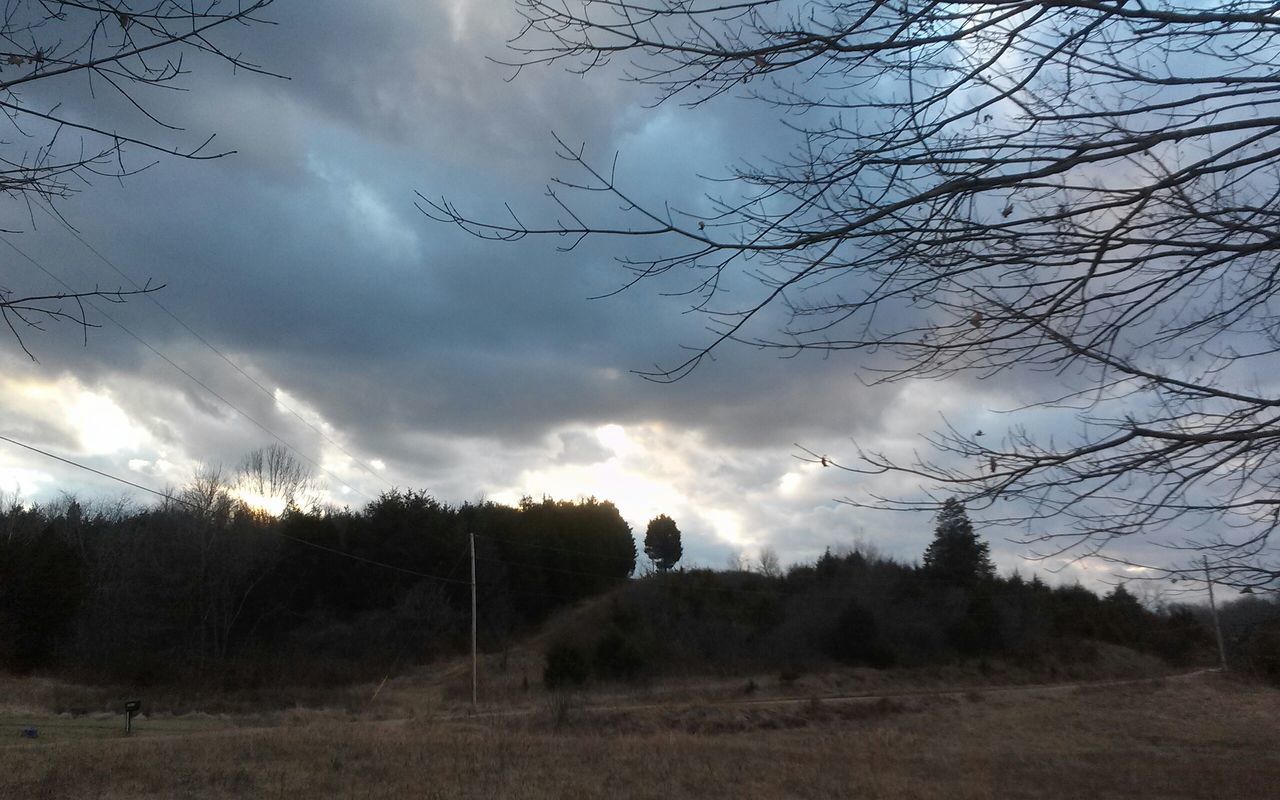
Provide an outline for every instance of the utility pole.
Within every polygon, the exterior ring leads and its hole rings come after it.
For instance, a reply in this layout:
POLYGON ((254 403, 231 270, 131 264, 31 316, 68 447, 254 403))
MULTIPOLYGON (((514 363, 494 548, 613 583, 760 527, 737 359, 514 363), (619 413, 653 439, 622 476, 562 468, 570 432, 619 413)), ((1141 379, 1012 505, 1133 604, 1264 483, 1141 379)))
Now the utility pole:
POLYGON ((470 533, 471 583, 471 614, 472 618, 471 633, 472 667, 472 681, 471 702, 473 714, 477 708, 478 694, 478 661, 477 638, 477 599, 476 576, 475 541, 474 533, 470 533))
POLYGON ((1220 665, 1223 672, 1227 672, 1227 663, 1223 636, 1216 604, 1214 590, 1214 583, 1210 573, 1207 555, 1202 558, 1208 588, 1209 600, 1216 636, 1220 659, 1220 665))

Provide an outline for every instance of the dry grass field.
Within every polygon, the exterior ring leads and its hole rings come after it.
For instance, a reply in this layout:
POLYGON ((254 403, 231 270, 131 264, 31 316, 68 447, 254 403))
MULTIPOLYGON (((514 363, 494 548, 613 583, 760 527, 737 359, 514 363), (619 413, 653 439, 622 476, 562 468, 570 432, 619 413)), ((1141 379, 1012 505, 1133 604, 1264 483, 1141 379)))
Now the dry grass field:
POLYGON ((680 699, 649 694, 627 703, 621 695, 529 699, 523 707, 468 717, 463 706, 439 694, 413 709, 404 685, 390 708, 412 714, 397 720, 382 711, 287 711, 255 716, 188 715, 140 719, 137 734, 127 739, 117 730, 119 719, 105 715, 53 716, 7 708, 0 719, 7 737, 0 741, 0 798, 273 798, 634 797, 671 799, 719 797, 1022 798, 1265 798, 1280 797, 1280 692, 1207 674, 1103 686, 986 688, 943 694, 897 691, 893 697, 832 700, 775 697, 680 699), (19 739, 21 724, 41 725, 40 739, 19 739))

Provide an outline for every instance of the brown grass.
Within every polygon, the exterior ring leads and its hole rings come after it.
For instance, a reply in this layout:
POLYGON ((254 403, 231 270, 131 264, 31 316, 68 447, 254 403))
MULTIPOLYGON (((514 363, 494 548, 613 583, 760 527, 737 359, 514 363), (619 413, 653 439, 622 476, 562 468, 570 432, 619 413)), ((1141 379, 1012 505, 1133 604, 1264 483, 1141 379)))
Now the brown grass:
POLYGON ((1280 783, 1280 754, 1273 745, 1280 730, 1280 692, 1206 676, 1109 687, 974 692, 884 700, 779 702, 744 704, 710 702, 592 709, 581 697, 530 704, 527 713, 445 721, 427 710, 408 720, 378 720, 362 714, 298 712, 265 720, 205 718, 182 729, 182 718, 142 720, 134 738, 105 730, 98 736, 43 735, 40 740, 0 739, 0 798, 279 798, 523 797, 753 798, 766 797, 971 798, 1273 798, 1280 783))

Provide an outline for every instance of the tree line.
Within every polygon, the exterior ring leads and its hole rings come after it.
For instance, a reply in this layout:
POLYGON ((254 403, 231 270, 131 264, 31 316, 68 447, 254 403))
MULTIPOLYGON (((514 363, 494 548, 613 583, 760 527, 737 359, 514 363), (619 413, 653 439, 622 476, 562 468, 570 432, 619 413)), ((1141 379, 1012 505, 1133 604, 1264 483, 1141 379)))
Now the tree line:
MULTIPOLYGON (((1100 595, 1080 585, 1050 586, 1036 576, 998 575, 984 543, 958 499, 944 501, 932 539, 918 563, 904 563, 864 550, 823 554, 816 562, 780 569, 714 571, 699 569, 665 572, 631 584, 578 626, 561 632, 548 651, 544 681, 553 688, 596 680, 641 680, 666 673, 705 672, 736 674, 773 670, 784 676, 841 664, 877 668, 926 666, 971 660, 984 665, 998 660, 1037 674, 1087 675, 1117 668, 1108 659, 1132 659, 1132 650, 1178 665, 1212 662, 1213 639, 1202 610, 1188 605, 1149 609, 1122 583, 1100 595)), ((1271 644, 1280 628, 1280 604, 1256 598, 1248 603, 1255 620, 1250 639, 1232 639, 1242 670, 1280 675, 1280 651, 1271 644)), ((1232 620, 1234 607, 1226 608, 1223 619, 1232 620)))
POLYGON ((276 517, 236 500, 227 486, 205 476, 164 503, 149 508, 84 504, 71 496, 48 504, 9 503, 0 510, 0 667, 15 671, 56 670, 87 680, 147 683, 174 681, 242 685, 273 681, 332 683, 361 678, 456 652, 465 644, 470 628, 470 536, 474 534, 481 646, 495 650, 556 609, 625 581, 634 571, 637 550, 628 525, 610 502, 588 499, 574 502, 526 499, 512 506, 487 501, 450 505, 417 491, 388 491, 362 509, 289 509, 276 517))
MULTIPOLYGON (((417 491, 388 491, 362 509, 288 509, 276 517, 245 504, 214 474, 205 474, 166 502, 146 508, 84 503, 70 496, 45 504, 0 503, 0 667, 16 672, 47 671, 90 682, 179 683, 215 689, 262 685, 329 685, 368 679, 463 651, 470 631, 470 549, 474 535, 481 648, 503 653, 526 631, 566 605, 607 592, 610 596, 556 636, 544 675, 551 687, 593 680, 633 680, 675 671, 803 670, 817 665, 914 666, 996 657, 1042 671, 1087 669, 1107 642, 1185 665, 1207 659, 1213 643, 1201 610, 1190 607, 1145 608, 1122 584, 1101 595, 1077 585, 1051 587, 1036 577, 1000 576, 959 500, 946 502, 921 563, 902 563, 865 550, 823 554, 815 563, 754 571, 674 568, 681 553, 679 529, 665 514, 651 522, 644 543, 657 572, 633 581, 638 551, 630 529, 613 504, 601 500, 446 503, 417 491)), ((1280 681, 1280 603, 1249 596, 1222 610, 1230 661, 1239 669, 1280 681)))

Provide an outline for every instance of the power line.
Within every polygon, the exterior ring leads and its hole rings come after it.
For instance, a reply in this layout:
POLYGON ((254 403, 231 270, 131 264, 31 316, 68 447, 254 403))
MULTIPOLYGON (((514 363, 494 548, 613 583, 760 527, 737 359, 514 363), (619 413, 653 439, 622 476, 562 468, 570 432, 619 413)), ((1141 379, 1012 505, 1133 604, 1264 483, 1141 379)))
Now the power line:
POLYGON ((477 560, 500 563, 508 566, 519 567, 525 567, 546 572, 553 572, 579 576, 609 578, 615 580, 622 580, 630 576, 608 575, 601 573, 589 572, 542 565, 534 563, 513 561, 491 556, 476 556, 477 560))
POLYGON ((1 440, 47 457, 132 487, 136 489, 156 495, 166 500, 193 505, 170 495, 97 469, 54 454, 33 446, 18 441, 0 434, 1 440))
MULTIPOLYGON (((457 561, 448 576, 431 574, 361 556, 296 537, 268 528, 268 532, 283 539, 347 559, 424 579, 458 585, 475 585, 473 580, 461 580, 450 577, 457 569, 457 561)), ((1 440, 77 468, 187 506, 199 510, 199 506, 184 500, 112 474, 18 441, 0 434, 1 440)), ((802 591, 788 592, 783 590, 753 589, 739 587, 705 586, 696 587, 702 591, 769 596, 783 598, 799 596, 815 599, 829 599, 847 602, 850 596, 809 593, 802 591)), ((583 600, 588 598, 541 592, 524 592, 515 587, 511 587, 512 594, 518 597, 550 597, 566 600, 583 600)), ((573 571, 544 567, 536 567, 544 570, 573 573, 579 575, 606 578, 612 581, 619 581, 619 576, 579 571, 573 571)), ((535 566, 506 561, 502 559, 483 557, 475 560, 495 561, 513 566, 535 566)))
MULTIPOLYGON (((475 534, 476 538, 517 546, 571 554, 577 554, 593 556, 598 558, 599 556, 591 551, 579 549, 574 549, 524 542, 512 539, 507 539, 479 534, 475 534)), ((620 561, 627 560, 627 557, 621 556, 607 558, 612 562, 614 560, 620 561)))
MULTIPOLYGON (((176 502, 198 511, 202 509, 196 504, 65 457, 60 456, 0 434, 1 440, 60 462, 157 496, 171 502, 176 502)), ((426 579, 455 584, 469 584, 469 581, 431 574, 371 559, 277 531, 268 529, 271 534, 292 542, 363 563, 426 579)))
MULTIPOLYGON (((152 353, 270 436, 282 445, 323 473, 367 500, 372 501, 371 497, 350 484, 315 460, 300 451, 269 428, 202 381, 89 300, 85 298, 84 303, 101 315, 152 353)), ((13 250, 69 292, 74 292, 73 288, 31 256, 12 243, 7 237, 0 235, 0 241, 13 250)))
POLYGON ((370 565, 379 567, 418 577, 447 583, 465 585, 470 583, 469 581, 456 579, 449 577, 431 574, 371 559, 316 543, 280 532, 272 532, 276 535, 287 540, 323 551, 370 565))
MULTIPOLYGON (((273 392, 236 363, 151 294, 147 293, 146 298, 172 319, 198 341, 220 358, 267 396, 370 474, 394 488, 394 484, 369 465, 351 453, 290 406, 277 398, 273 392)), ((72 225, 59 214, 37 201, 34 205, 60 224, 78 241, 96 257, 136 289, 140 291, 144 288, 85 239, 72 225)))
MULTIPOLYGON (((426 579, 460 585, 470 585, 471 581, 427 573, 360 556, 276 531, 271 531, 275 536, 309 547, 363 563, 426 579)), ((2 440, 58 461, 157 496, 199 510, 198 505, 106 472, 18 441, 0 434, 2 440)), ((847 601, 849 596, 777 590, 722 586, 700 586, 701 590, 733 594, 745 594, 779 597, 804 596, 814 598, 847 601)), ((509 561, 493 557, 477 557, 477 560, 496 562, 517 567, 523 566, 548 571, 603 578, 613 581, 626 580, 616 575, 558 568, 509 561)), ((518 592, 522 596, 543 596, 573 599, 570 595, 518 592)), ((457 565, 456 561, 450 573, 456 571, 457 565)), ((588 554, 588 551, 568 551, 588 554)), ((479 536, 475 538, 494 538, 479 536)))
MULTIPOLYGON (((590 572, 545 566, 526 562, 515 562, 496 557, 478 556, 479 560, 494 561, 513 566, 521 566, 548 571, 591 577, 607 578, 617 580, 619 576, 596 572, 590 572)), ((597 554, 588 550, 566 548, 541 545, 476 534, 476 539, 483 539, 513 545, 586 556, 590 558, 600 558, 597 554)), ((712 591, 734 592, 757 595, 790 596, 796 593, 779 590, 738 588, 740 587, 707 587, 712 591)), ((824 595, 829 599, 847 599, 847 597, 836 595, 824 595)))
MULTIPOLYGON (((172 495, 58 455, 0 434, 1 440, 60 462, 151 494, 171 502, 175 502, 199 510, 197 505, 172 495)), ((434 575, 360 556, 276 531, 272 532, 281 538, 323 551, 365 563, 420 577, 461 585, 469 585, 471 581, 451 578, 465 554, 453 565, 449 576, 434 575)), ((547 571, 619 580, 621 576, 566 569, 506 560, 494 557, 477 556, 476 560, 502 563, 508 566, 526 567, 547 571)), ((493 539, 476 534, 476 538, 493 539)), ((587 551, 565 551, 588 554, 587 551)), ((569 597, 562 595, 544 595, 548 596, 569 597)), ((770 594, 782 594, 778 592, 766 592, 770 594)), ((752 591, 735 589, 732 591, 752 591)))
MULTIPOLYGON (((806 592, 803 588, 794 590, 738 587, 717 585, 715 586, 697 586, 698 590, 726 593, 785 598, 801 596, 817 599, 826 599, 845 602, 849 600, 850 595, 806 592)), ((604 573, 560 568, 525 562, 516 562, 492 556, 477 556, 478 560, 496 562, 517 567, 521 566, 544 571, 564 573, 587 577, 595 577, 613 580, 627 579, 604 573)), ((476 534, 476 538, 573 554, 578 554, 590 557, 596 556, 590 551, 522 543, 509 539, 504 539, 476 534)), ((730 574, 707 570, 712 574, 730 574)), ((564 595, 545 595, 560 597, 569 598, 564 595)))

